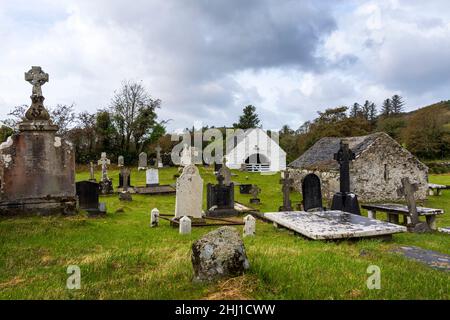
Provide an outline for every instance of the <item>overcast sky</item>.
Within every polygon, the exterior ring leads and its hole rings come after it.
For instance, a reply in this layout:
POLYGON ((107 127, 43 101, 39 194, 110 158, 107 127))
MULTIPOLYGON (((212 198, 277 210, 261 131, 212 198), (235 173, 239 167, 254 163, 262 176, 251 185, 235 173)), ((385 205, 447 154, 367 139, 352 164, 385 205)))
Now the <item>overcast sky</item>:
POLYGON ((18 0, 0 0, 0 118, 4 117, 14 105, 30 104, 31 85, 24 81, 24 73, 33 65, 40 65, 50 76, 50 82, 43 87, 46 106, 75 103, 77 111, 82 111, 108 107, 114 90, 119 88, 123 79, 141 80, 153 97, 162 100, 159 119, 173 119, 168 129, 186 128, 199 123, 218 126, 236 123, 244 105, 255 104, 265 129, 275 129, 287 124, 296 130, 304 121, 313 119, 319 110, 369 99, 380 105, 385 98, 395 94, 404 96, 409 110, 450 98, 450 1, 395 0, 373 1, 195 0, 44 0, 40 1, 18 0))

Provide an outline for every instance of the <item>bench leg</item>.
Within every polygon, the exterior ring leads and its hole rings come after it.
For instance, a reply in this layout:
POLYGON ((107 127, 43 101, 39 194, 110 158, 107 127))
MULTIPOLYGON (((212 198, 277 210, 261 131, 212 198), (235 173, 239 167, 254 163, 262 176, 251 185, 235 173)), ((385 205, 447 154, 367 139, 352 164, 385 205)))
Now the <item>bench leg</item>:
POLYGON ((372 219, 376 219, 376 211, 374 210, 368 210, 368 218, 372 219))
POLYGON ((427 215, 426 217, 426 221, 431 230, 435 230, 437 229, 436 222, 436 216, 434 215, 427 215))
POLYGON ((403 215, 403 225, 408 225, 410 223, 410 219, 408 215, 403 215))
POLYGON ((433 189, 430 188, 428 191, 429 196, 434 196, 434 194, 435 194, 433 189))
POLYGON ((437 189, 436 194, 438 196, 442 195, 441 194, 441 189, 437 189))

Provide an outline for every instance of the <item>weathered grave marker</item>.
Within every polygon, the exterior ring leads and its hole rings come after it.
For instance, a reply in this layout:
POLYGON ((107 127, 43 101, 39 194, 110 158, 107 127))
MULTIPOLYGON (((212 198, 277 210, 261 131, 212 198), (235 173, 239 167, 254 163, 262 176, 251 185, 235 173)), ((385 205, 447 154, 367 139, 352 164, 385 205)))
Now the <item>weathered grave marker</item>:
POLYGON ((312 173, 305 176, 302 180, 302 187, 303 203, 304 211, 311 211, 309 210, 315 211, 319 210, 322 211, 323 209, 321 186, 320 180, 318 176, 312 173))
POLYGON ((252 215, 248 215, 243 219, 245 224, 243 229, 244 233, 244 237, 249 236, 254 236, 255 234, 256 224, 256 220, 252 215))
POLYGON ((93 216, 106 214, 106 211, 101 211, 99 207, 99 191, 100 187, 98 183, 90 181, 81 181, 76 183, 76 193, 78 197, 79 207, 87 211, 89 216, 93 216))
POLYGON ((261 189, 256 185, 252 185, 251 190, 250 188, 250 193, 252 196, 251 200, 250 198, 250 203, 253 204, 260 204, 260 198, 258 198, 259 194, 261 193, 261 189))
POLYGON ((147 158, 147 154, 145 152, 141 152, 139 155, 138 167, 138 171, 142 170, 146 170, 148 166, 147 158))
POLYGON ((158 169, 152 168, 150 168, 146 170, 146 185, 147 187, 158 186, 159 184, 159 173, 158 169))
POLYGON ((113 192, 112 179, 108 178, 107 169, 107 165, 111 164, 110 159, 107 158, 106 152, 102 152, 101 154, 101 158, 102 159, 98 160, 98 165, 102 165, 102 178, 100 182, 100 186, 101 188, 102 194, 109 194, 113 192))
POLYGON ((118 166, 119 168, 124 166, 124 158, 121 154, 118 158, 118 166))
POLYGON ((189 216, 195 218, 202 219, 203 187, 203 180, 200 175, 198 170, 195 165, 188 165, 183 170, 181 176, 177 179, 176 186, 175 218, 180 218, 184 216, 189 216))
POLYGON ((157 168, 162 168, 163 166, 162 158, 161 157, 161 153, 162 149, 159 144, 158 144, 156 148, 155 147, 156 154, 157 158, 156 156, 157 168))
POLYGON ((96 181, 94 170, 94 165, 93 161, 90 161, 90 177, 89 181, 93 182, 97 182, 96 181))
POLYGON ((128 188, 129 188, 128 182, 129 180, 130 174, 130 170, 127 168, 123 167, 121 168, 121 172, 123 179, 123 186, 122 190, 119 194, 119 199, 122 201, 132 201, 132 197, 130 192, 128 188))
POLYGON ((191 219, 187 216, 184 216, 180 219, 179 224, 179 232, 181 235, 190 234, 191 232, 192 227, 192 223, 191 219))
MULTIPOLYGON (((401 178, 402 187, 397 190, 399 196, 404 196, 406 200, 410 216, 411 222, 408 226, 408 229, 413 232, 427 232, 431 231, 427 223, 419 221, 416 203, 415 199, 414 194, 418 189, 417 184, 411 184, 408 177, 401 178)), ((396 216, 398 221, 398 215, 394 215, 396 216)))
POLYGON ((284 170, 282 179, 280 179, 280 184, 282 184, 283 200, 283 204, 280 208, 279 206, 279 211, 291 211, 293 210, 291 204, 290 195, 290 191, 294 182, 294 181, 290 176, 289 171, 285 171, 284 170))
POLYGON ((224 177, 218 174, 217 177, 218 184, 215 185, 211 184, 207 184, 207 216, 217 217, 232 216, 237 214, 237 212, 234 208, 234 184, 230 183, 228 186, 224 184, 224 177))
POLYGON ((159 215, 160 213, 158 209, 157 208, 153 208, 151 212, 151 216, 150 227, 157 227, 159 224, 159 215))

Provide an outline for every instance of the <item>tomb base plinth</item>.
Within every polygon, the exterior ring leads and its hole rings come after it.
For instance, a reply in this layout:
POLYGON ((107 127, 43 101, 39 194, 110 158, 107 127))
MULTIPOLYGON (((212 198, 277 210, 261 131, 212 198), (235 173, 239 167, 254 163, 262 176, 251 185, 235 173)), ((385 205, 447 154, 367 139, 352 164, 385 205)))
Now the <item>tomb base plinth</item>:
POLYGON ((230 217, 235 216, 239 214, 239 212, 233 208, 216 208, 206 212, 207 217, 230 217))
POLYGON ((357 197, 354 193, 348 193, 338 192, 340 193, 336 193, 333 197, 332 203, 331 210, 338 210, 354 214, 361 215, 359 204, 357 197))
POLYGON ((19 201, 6 201, 0 202, 0 215, 8 216, 21 215, 37 215, 41 216, 56 215, 73 215, 77 213, 77 201, 75 197, 52 197, 50 198, 44 198, 40 199, 36 198, 30 199, 22 199, 19 201))

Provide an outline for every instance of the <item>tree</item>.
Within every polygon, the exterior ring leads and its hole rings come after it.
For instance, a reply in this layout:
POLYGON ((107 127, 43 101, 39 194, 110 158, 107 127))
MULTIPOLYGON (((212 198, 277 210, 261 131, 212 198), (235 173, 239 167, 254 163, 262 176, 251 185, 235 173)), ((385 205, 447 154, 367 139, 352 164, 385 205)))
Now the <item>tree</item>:
POLYGON ((368 120, 374 123, 377 117, 377 109, 376 104, 372 102, 369 107, 368 120))
POLYGON ((359 116, 361 112, 361 106, 357 103, 355 102, 351 108, 350 111, 350 117, 351 117, 355 118, 359 116))
POLYGON ((401 96, 397 95, 393 95, 391 99, 391 108, 392 114, 400 114, 402 111, 403 113, 403 109, 405 102, 404 104, 403 99, 401 96))
POLYGON ((74 105, 64 105, 58 104, 55 108, 50 108, 49 112, 53 123, 59 126, 57 134, 66 137, 69 130, 76 120, 76 115, 74 111, 74 105))
POLYGON ((399 142, 401 142, 402 132, 406 125, 406 121, 401 117, 385 117, 383 118, 378 120, 377 125, 377 130, 386 133, 399 142))
POLYGON ((113 115, 114 122, 119 138, 121 148, 125 153, 130 154, 133 150, 136 154, 141 151, 148 140, 156 124, 156 109, 160 107, 161 101, 158 99, 153 99, 143 86, 141 82, 124 81, 121 88, 115 93, 111 103, 111 111, 113 115))
POLYGON ((258 116, 256 113, 256 107, 252 105, 248 105, 243 108, 243 115, 239 117, 239 122, 234 124, 233 125, 234 128, 245 129, 257 128, 260 127, 260 121, 258 116))
POLYGON ((390 99, 389 98, 385 100, 384 101, 382 107, 381 114, 384 116, 390 116, 392 113, 392 104, 390 99))

